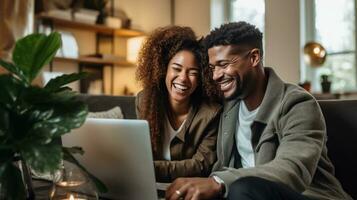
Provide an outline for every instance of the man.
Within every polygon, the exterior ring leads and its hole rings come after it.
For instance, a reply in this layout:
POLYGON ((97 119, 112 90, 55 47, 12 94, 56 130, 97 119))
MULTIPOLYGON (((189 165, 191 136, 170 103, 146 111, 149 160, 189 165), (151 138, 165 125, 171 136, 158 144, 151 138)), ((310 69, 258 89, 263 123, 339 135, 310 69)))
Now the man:
POLYGON ((217 146, 217 153, 218 159, 209 178, 179 178, 170 185, 166 193, 166 199, 208 199, 225 197, 242 200, 249 199, 287 199, 291 200, 324 199, 352 199, 343 190, 340 184, 333 175, 334 168, 327 156, 325 127, 323 115, 315 99, 301 88, 283 82, 271 68, 263 67, 262 33, 254 26, 244 22, 225 24, 214 30, 204 39, 204 43, 208 50, 210 67, 213 73, 213 78, 219 86, 226 100, 219 127, 217 146))

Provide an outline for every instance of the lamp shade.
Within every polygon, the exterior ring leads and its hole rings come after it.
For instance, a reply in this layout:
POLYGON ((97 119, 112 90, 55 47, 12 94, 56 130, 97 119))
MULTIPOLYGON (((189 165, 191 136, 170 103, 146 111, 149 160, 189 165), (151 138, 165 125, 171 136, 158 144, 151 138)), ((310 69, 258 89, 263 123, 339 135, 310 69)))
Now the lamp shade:
POLYGON ((311 66, 312 67, 317 67, 321 66, 325 62, 327 55, 327 53, 324 47, 320 44, 316 42, 309 42, 304 45, 304 54, 305 62, 311 66))

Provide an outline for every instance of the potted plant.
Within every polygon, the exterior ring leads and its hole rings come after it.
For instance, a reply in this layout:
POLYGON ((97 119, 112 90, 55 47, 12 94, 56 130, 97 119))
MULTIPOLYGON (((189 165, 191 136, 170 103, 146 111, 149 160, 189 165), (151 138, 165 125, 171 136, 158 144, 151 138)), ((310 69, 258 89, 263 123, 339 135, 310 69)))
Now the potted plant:
POLYGON ((60 139, 61 135, 68 133, 72 129, 80 127, 85 121, 88 111, 87 106, 82 102, 76 100, 76 93, 66 86, 67 84, 80 79, 87 75, 83 73, 75 73, 58 77, 51 80, 43 87, 35 86, 30 84, 39 73, 44 65, 48 64, 53 58, 61 45, 61 38, 59 33, 54 32, 47 36, 43 34, 32 34, 17 41, 12 56, 13 62, 8 62, 0 59, 0 65, 8 70, 10 73, 0 75, 0 185, 1 194, 8 199, 33 199, 34 195, 31 189, 31 178, 28 167, 39 172, 53 172, 60 167, 62 158, 76 164, 87 173, 92 178, 99 191, 105 192, 106 188, 102 183, 83 168, 75 159, 71 153, 78 152, 82 153, 79 148, 66 148, 61 146, 60 139))
POLYGON ((322 74, 321 77, 321 83, 322 93, 330 93, 331 85, 331 81, 329 79, 329 75, 325 74, 322 74))

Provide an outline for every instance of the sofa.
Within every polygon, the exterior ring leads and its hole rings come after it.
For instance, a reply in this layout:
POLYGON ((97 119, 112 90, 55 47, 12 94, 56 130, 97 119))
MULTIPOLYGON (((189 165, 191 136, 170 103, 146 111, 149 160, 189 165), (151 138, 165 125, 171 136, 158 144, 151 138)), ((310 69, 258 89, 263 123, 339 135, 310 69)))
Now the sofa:
MULTIPOLYGON (((335 175, 340 181, 345 191, 351 195, 354 199, 357 198, 357 183, 355 186, 357 175, 357 156, 353 154, 357 152, 357 100, 319 100, 318 102, 320 105, 326 122, 328 139, 327 144, 329 157, 332 161, 335 167, 335 175)), ((96 112, 108 110, 116 106, 120 107, 125 119, 136 119, 135 106, 135 96, 104 96, 80 95, 79 99, 86 102, 91 112, 96 112)))

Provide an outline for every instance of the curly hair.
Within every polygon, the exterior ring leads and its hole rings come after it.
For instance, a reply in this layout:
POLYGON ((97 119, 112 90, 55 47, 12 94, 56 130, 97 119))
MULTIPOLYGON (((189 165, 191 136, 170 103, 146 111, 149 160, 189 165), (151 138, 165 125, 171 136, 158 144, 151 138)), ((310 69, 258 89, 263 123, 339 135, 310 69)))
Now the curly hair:
POLYGON ((204 38, 203 43, 206 49, 208 49, 214 46, 223 45, 246 45, 254 48, 258 48, 262 57, 263 55, 263 46, 262 42, 263 36, 262 32, 255 26, 243 21, 238 22, 233 22, 221 25, 219 28, 215 28, 211 33, 204 38))
POLYGON ((168 26, 154 30, 147 39, 139 54, 138 65, 136 73, 136 77, 143 87, 143 96, 139 106, 140 110, 139 118, 147 120, 149 123, 154 153, 156 152, 159 143, 162 136, 160 133, 163 128, 163 123, 159 123, 164 117, 168 102, 168 92, 165 83, 165 79, 169 62, 178 51, 186 50, 192 52, 195 58, 200 71, 199 83, 191 98, 192 104, 199 104, 203 100, 213 101, 218 99, 219 92, 216 85, 207 77, 211 75, 208 69, 208 58, 207 53, 201 44, 197 39, 195 34, 191 28, 178 26, 168 26))

